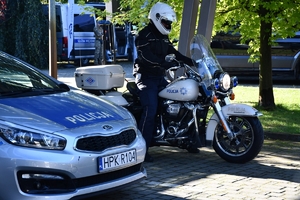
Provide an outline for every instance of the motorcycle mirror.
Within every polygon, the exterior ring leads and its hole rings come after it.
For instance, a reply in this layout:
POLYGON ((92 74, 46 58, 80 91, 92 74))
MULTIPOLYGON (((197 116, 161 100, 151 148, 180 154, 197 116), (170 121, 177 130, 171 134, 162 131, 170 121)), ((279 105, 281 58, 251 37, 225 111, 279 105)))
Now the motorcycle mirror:
POLYGON ((166 62, 173 62, 171 61, 175 60, 176 57, 175 54, 170 54, 166 56, 165 59, 166 62))

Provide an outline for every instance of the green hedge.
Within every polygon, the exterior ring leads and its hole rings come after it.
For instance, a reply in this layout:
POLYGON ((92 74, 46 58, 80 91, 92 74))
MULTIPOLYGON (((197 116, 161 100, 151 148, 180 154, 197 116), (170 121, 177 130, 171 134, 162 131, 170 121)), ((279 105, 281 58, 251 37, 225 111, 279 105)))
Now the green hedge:
POLYGON ((42 5, 40 0, 15 0, 11 1, 6 1, 6 8, 3 13, 5 17, 0 20, 0 50, 4 51, 21 59, 41 69, 45 69, 48 68, 49 50, 48 44, 49 39, 48 26, 48 21, 47 17, 43 15, 42 9, 42 5))

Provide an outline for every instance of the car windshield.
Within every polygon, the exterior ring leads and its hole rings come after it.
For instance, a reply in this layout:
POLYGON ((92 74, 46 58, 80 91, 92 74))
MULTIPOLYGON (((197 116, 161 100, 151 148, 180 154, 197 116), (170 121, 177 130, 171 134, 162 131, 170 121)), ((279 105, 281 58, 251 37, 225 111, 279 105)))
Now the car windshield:
POLYGON ((40 95, 47 93, 62 92, 66 90, 61 89, 59 85, 55 82, 42 73, 36 70, 29 65, 5 53, 0 52, 0 98, 13 97, 23 96, 40 95))

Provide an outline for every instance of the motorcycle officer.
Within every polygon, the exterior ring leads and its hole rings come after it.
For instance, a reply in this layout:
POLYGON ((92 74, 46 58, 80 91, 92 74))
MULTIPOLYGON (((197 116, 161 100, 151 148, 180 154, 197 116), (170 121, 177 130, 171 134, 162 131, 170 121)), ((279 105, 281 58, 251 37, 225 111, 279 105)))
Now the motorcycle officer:
POLYGON ((103 54, 102 55, 103 48, 102 50, 103 34, 103 28, 101 26, 101 21, 98 21, 96 26, 93 29, 95 36, 95 49, 94 60, 94 64, 97 65, 102 64, 102 56, 103 54))
MULTIPOLYGON (((135 43, 137 50, 137 56, 133 68, 133 73, 139 91, 138 92, 143 110, 138 126, 146 142, 147 153, 146 153, 145 162, 153 162, 153 158, 149 155, 148 150, 151 145, 155 128, 155 119, 158 103, 158 94, 161 89, 165 87, 168 83, 165 78, 165 70, 175 65, 165 61, 165 56, 169 54, 175 54, 177 60, 181 61, 191 66, 193 65, 192 59, 189 58, 183 55, 175 49, 170 41, 168 36, 172 28, 172 23, 176 21, 176 15, 172 7, 165 3, 157 2, 151 9, 148 16, 149 21, 148 25, 139 32, 136 38, 135 43)), ((187 150, 193 153, 197 153, 200 151, 196 148, 192 149, 187 150)))

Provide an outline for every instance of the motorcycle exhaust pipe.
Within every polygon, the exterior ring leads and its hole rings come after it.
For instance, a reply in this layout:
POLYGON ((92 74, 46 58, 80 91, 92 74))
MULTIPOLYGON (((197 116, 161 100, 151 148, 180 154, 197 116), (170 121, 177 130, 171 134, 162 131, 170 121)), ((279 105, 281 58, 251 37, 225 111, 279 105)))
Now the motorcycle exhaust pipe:
POLYGON ((157 136, 153 138, 163 138, 163 137, 165 134, 165 129, 163 123, 162 116, 160 116, 161 129, 161 133, 157 136))

